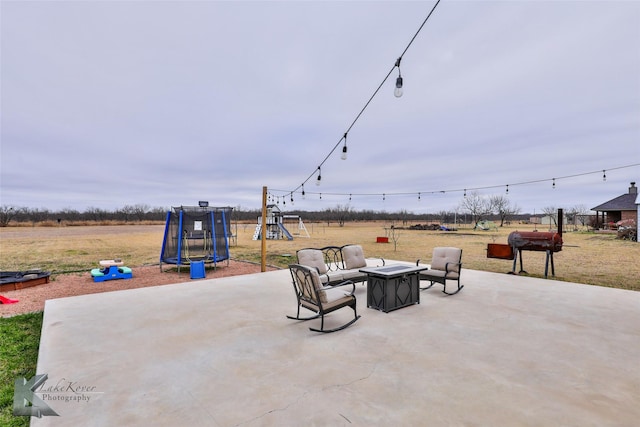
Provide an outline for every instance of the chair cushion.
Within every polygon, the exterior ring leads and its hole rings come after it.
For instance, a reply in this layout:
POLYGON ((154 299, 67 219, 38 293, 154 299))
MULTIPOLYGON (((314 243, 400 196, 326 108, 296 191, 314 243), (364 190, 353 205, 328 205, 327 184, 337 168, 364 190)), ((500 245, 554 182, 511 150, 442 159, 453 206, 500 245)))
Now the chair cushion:
POLYGON ((344 280, 361 281, 366 280, 367 276, 365 273, 362 273, 358 270, 345 270, 342 276, 342 280, 344 280))
MULTIPOLYGON (((431 264, 431 270, 440 270, 445 271, 447 263, 453 263, 457 264, 460 263, 461 257, 461 249, 452 247, 437 247, 433 249, 433 254, 431 264)), ((449 264, 449 271, 459 273, 459 265, 449 264)))
POLYGON ((325 307, 325 308, 329 308, 329 306, 325 306, 325 304, 330 304, 338 301, 342 302, 346 298, 352 296, 347 292, 337 288, 330 288, 328 289, 320 290, 319 292, 321 301, 325 307))
POLYGON ((340 282, 346 280, 344 276, 345 276, 344 271, 340 270, 338 271, 328 271, 325 275, 321 276, 322 282, 324 283, 333 282, 331 283, 340 282), (325 282, 324 277, 328 278, 325 282))
POLYGON ((325 263, 324 256, 322 251, 318 249, 302 249, 297 252, 298 263, 305 266, 316 268, 319 274, 323 274, 327 273, 327 268, 325 263))
POLYGON ((427 270, 425 271, 420 272, 420 277, 423 278, 431 278, 429 277, 444 278, 451 279, 455 280, 459 277, 459 273, 450 271, 447 275, 446 272, 442 270, 427 270))
POLYGON ((346 270, 362 268, 367 266, 362 247, 359 245, 347 245, 342 248, 342 254, 345 267, 346 270))
MULTIPOLYGON (((319 275, 317 271, 313 268, 308 268, 309 277, 312 282, 313 287, 317 290, 318 298, 320 299, 320 303, 324 304, 336 299, 336 295, 330 294, 328 297, 327 292, 327 288, 324 287, 319 275)), ((311 296, 311 299, 315 300, 315 296, 311 296)))

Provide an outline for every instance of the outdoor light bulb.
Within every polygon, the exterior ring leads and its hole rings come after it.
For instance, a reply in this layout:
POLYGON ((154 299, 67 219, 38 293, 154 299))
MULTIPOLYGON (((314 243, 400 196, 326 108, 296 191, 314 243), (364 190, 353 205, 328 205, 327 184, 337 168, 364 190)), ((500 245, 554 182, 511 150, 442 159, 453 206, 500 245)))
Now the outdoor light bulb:
POLYGON ((399 98, 400 97, 403 95, 403 80, 401 76, 399 76, 396 81, 396 83, 394 91, 394 96, 399 98))
POLYGON ((606 170, 603 170, 603 181, 606 181, 606 170))
POLYGON ((341 158, 342 160, 346 160, 347 158, 347 147, 348 146, 344 145, 342 151, 341 158))
POLYGON ((320 186, 321 182, 321 176, 319 173, 316 181, 316 186, 320 186))

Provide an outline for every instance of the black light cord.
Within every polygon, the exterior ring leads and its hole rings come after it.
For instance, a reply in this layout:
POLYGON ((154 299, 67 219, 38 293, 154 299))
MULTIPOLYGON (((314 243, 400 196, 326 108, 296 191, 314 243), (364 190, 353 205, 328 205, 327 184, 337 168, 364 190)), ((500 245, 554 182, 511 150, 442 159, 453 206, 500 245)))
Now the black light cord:
POLYGON ((393 71, 397 66, 399 69, 400 62, 402 58, 416 38, 440 2, 442 0, 438 0, 435 4, 412 38, 396 61, 393 67, 389 71, 380 84, 376 89, 344 133, 344 135, 334 146, 326 156, 308 177, 304 180, 302 184, 298 186, 293 190, 289 191, 284 192, 292 194, 302 187, 309 181, 324 164, 340 145, 342 141, 346 139, 347 135, 362 115, 372 101, 386 82, 393 71))
MULTIPOLYGON (((514 183, 503 184, 473 187, 471 186, 460 189, 431 190, 423 191, 394 192, 372 193, 357 193, 351 192, 347 193, 317 192, 306 192, 306 195, 313 194, 321 194, 333 196, 347 196, 351 199, 352 196, 376 196, 386 198, 386 196, 399 196, 416 195, 420 198, 421 195, 463 192, 481 190, 500 188, 511 188, 518 186, 547 182, 551 182, 555 184, 557 181, 595 174, 603 174, 603 178, 606 178, 606 172, 611 171, 635 167, 640 167, 640 163, 633 164, 608 168, 599 170, 549 178, 526 181, 514 183)), ((286 190, 282 190, 274 189, 270 191, 288 193, 290 192, 286 190)))

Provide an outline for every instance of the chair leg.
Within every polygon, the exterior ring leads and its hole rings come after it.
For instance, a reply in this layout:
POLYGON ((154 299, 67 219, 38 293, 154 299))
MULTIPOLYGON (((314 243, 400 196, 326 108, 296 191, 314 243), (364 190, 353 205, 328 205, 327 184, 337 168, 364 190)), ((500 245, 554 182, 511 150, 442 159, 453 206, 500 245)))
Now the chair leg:
POLYGON ((454 295, 458 293, 464 286, 464 285, 461 286, 458 280, 458 286, 456 291, 451 293, 446 291, 446 284, 445 284, 442 292, 448 295, 454 295))
POLYGON ((301 317, 297 316, 295 317, 287 315, 286 317, 293 320, 299 320, 303 321, 316 319, 322 316, 319 314, 309 317, 301 317))
POLYGON ((358 314, 355 318, 343 325, 339 327, 332 329, 324 329, 322 321, 321 328, 321 329, 312 328, 312 327, 309 328, 311 331, 325 333, 329 333, 339 331, 344 329, 356 322, 361 316, 359 315, 358 314))
POLYGON ((434 285, 434 281, 430 281, 430 285, 426 287, 422 288, 420 288, 421 291, 429 289, 434 285))
POLYGON ((329 333, 339 331, 344 329, 356 322, 361 316, 357 314, 356 309, 355 300, 354 303, 351 307, 354 311, 354 319, 348 322, 347 323, 336 328, 326 330, 325 328, 324 330, 324 317, 322 314, 321 324, 321 328, 319 329, 313 328, 309 328, 311 331, 325 333, 329 333))
POLYGON ((309 320, 316 319, 321 316, 321 314, 317 314, 313 316, 309 317, 300 317, 300 305, 298 305, 297 314, 295 317, 287 315, 286 317, 293 320, 300 320, 304 321, 309 320))

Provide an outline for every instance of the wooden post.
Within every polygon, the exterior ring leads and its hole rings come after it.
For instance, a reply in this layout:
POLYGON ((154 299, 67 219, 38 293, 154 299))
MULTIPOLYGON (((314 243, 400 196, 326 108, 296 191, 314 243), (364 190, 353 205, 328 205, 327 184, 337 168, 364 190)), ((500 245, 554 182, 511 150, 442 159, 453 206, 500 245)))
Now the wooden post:
POLYGON ((266 225, 267 203, 267 187, 263 185, 262 198, 262 207, 261 230, 261 272, 266 272, 266 225))

